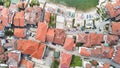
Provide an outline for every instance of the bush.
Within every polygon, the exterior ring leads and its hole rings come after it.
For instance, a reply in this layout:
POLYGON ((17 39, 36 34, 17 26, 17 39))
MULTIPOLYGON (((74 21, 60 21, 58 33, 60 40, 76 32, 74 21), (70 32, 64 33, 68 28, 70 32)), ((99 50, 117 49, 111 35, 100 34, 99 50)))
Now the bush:
POLYGON ((12 36, 13 35, 13 31, 11 30, 6 30, 5 33, 6 36, 12 36))
POLYGON ((72 55, 74 56, 72 56, 71 67, 76 67, 77 66, 81 67, 82 65, 82 58, 81 60, 79 56, 72 55))
POLYGON ((5 0, 4 2, 4 6, 8 8, 10 5, 11 1, 9 0, 5 0))
POLYGON ((59 68, 59 62, 56 60, 54 60, 53 63, 52 63, 50 68, 59 68))
POLYGON ((32 0, 30 4, 31 8, 32 7, 35 5, 39 6, 40 4, 38 0, 32 0))

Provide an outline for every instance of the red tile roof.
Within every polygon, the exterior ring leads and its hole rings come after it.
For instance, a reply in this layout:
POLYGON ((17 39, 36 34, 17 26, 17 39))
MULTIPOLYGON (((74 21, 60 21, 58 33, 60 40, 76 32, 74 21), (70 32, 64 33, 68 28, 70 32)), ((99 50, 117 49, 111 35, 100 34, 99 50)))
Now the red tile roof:
POLYGON ((4 29, 4 27, 1 23, 0 26, 0 31, 4 29))
POLYGON ((38 25, 37 31, 36 34, 36 39, 42 41, 40 42, 45 42, 46 38, 47 31, 48 25, 44 23, 39 22, 38 25))
POLYGON ((14 36, 15 36, 19 38, 24 38, 26 34, 25 29, 21 28, 15 28, 14 31, 14 36))
POLYGON ((64 49, 69 50, 73 50, 73 49, 75 46, 74 39, 72 38, 66 38, 64 45, 64 49))
POLYGON ((80 55, 85 56, 90 56, 91 54, 91 50, 88 49, 84 47, 81 47, 80 50, 80 55))
POLYGON ((27 68, 33 68, 34 64, 33 62, 25 59, 22 59, 20 65, 23 65, 27 68))
POLYGON ((31 54, 37 50, 39 45, 39 43, 31 40, 18 40, 17 43, 17 49, 21 51, 22 51, 23 54, 31 54))
POLYGON ((2 25, 4 26, 8 26, 9 20, 9 9, 8 8, 4 8, 1 12, 1 14, 0 18, 2 21, 2 25))
POLYGON ((119 39, 118 36, 114 35, 108 35, 107 38, 107 43, 111 45, 116 45, 117 44, 119 39))
POLYGON ((46 12, 45 15, 45 20, 48 24, 50 21, 50 12, 46 12))
POLYGON ((55 34, 55 29, 53 28, 49 28, 47 32, 47 36, 46 40, 49 42, 53 42, 55 34))
POLYGON ((85 47, 89 47, 99 44, 101 44, 101 41, 103 41, 103 34, 89 33, 91 34, 79 34, 78 37, 78 42, 82 43, 86 43, 84 45, 85 47))
POLYGON ((102 45, 102 49, 103 57, 110 58, 112 58, 114 52, 114 48, 107 46, 102 45))
POLYGON ((118 35, 120 35, 120 28, 119 25, 120 27, 120 22, 116 23, 117 22, 113 22, 112 25, 112 33, 118 35))
POLYGON ((71 61, 72 59, 72 55, 64 53, 61 53, 61 56, 62 58, 60 62, 60 68, 69 68, 70 66, 71 61))
POLYGON ((110 68, 110 64, 108 63, 104 63, 103 66, 103 68, 110 68))
POLYGON ((16 26, 20 26, 23 27, 25 25, 24 22, 24 11, 20 11, 22 12, 17 12, 14 17, 14 23, 12 23, 16 26))
POLYGON ((66 37, 66 35, 63 29, 56 29, 55 32, 54 43, 63 45, 66 37))
MULTIPOLYGON (((120 49, 118 48, 113 61, 119 64, 120 64, 120 49)), ((119 45, 118 47, 120 47, 119 45)))
POLYGON ((42 59, 44 52, 45 48, 45 44, 40 44, 39 48, 38 49, 37 48, 35 52, 31 54, 31 58, 32 57, 39 59, 42 59))
POLYGON ((102 48, 101 47, 97 47, 91 50, 91 56, 97 57, 101 57, 102 55, 102 48))

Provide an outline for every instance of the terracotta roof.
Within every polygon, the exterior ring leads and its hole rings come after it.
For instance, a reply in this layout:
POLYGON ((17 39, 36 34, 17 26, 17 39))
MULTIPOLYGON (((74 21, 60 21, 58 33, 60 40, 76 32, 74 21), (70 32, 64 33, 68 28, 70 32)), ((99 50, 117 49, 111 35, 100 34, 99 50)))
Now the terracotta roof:
POLYGON ((116 23, 117 22, 113 22, 112 25, 112 33, 118 35, 120 35, 120 28, 119 25, 120 27, 120 22, 116 23))
POLYGON ((9 22, 9 9, 8 8, 4 8, 1 12, 0 20, 1 19, 2 20, 2 24, 3 26, 7 26, 9 22))
POLYGON ((56 29, 55 32, 54 43, 63 45, 66 37, 66 35, 63 29, 56 29))
POLYGON ((46 44, 40 44, 39 48, 37 49, 36 50, 36 51, 31 54, 31 58, 32 57, 39 59, 42 59, 44 53, 45 45, 46 44))
POLYGON ((45 15, 45 20, 48 24, 50 21, 50 12, 46 12, 45 15))
POLYGON ((61 53, 61 56, 62 58, 60 62, 60 68, 69 68, 70 66, 71 61, 72 59, 72 55, 64 53, 61 53))
POLYGON ((22 59, 20 65, 23 65, 27 68, 33 68, 34 64, 33 62, 25 59, 22 59))
POLYGON ((24 38, 26 34, 25 29, 21 28, 15 28, 14 31, 14 36, 15 36, 19 38, 24 38))
POLYGON ((17 49, 21 51, 22 51, 23 54, 31 54, 37 50, 39 45, 39 43, 31 40, 18 40, 17 43, 17 49))
POLYGON ((97 47, 91 50, 91 56, 97 57, 101 57, 102 55, 102 48, 101 47, 97 47))
POLYGON ((118 48, 113 61, 119 64, 120 64, 120 57, 119 59, 120 55, 120 47, 119 49, 120 46, 116 47, 118 48))
POLYGON ((4 29, 4 27, 1 23, 0 26, 0 31, 4 29))
POLYGON ((79 34, 78 37, 78 42, 82 43, 86 43, 84 45, 85 47, 89 47, 99 44, 101 44, 101 41, 103 41, 103 34, 90 33, 88 34, 79 34))
POLYGON ((47 32, 47 36, 46 40, 49 42, 53 42, 55 34, 55 29, 53 28, 49 28, 47 32))
POLYGON ((10 59, 11 58, 18 62, 20 61, 20 58, 21 54, 16 52, 10 52, 12 51, 8 52, 8 58, 10 59))
POLYGON ((114 35, 108 35, 107 38, 107 43, 112 45, 116 45, 117 44, 119 39, 118 36, 114 35))
POLYGON ((66 38, 64 45, 64 49, 69 50, 73 50, 73 49, 75 46, 74 39, 72 38, 66 38))
POLYGON ((107 10, 108 8, 109 13, 112 18, 116 16, 115 12, 111 3, 108 2, 106 5, 107 10))
POLYGON ((103 57, 110 58, 112 58, 114 52, 114 48, 107 46, 102 45, 102 49, 103 57))
POLYGON ((44 23, 39 22, 38 25, 37 31, 36 34, 36 39, 42 41, 40 42, 45 42, 46 38, 47 31, 48 25, 44 23))
POLYGON ((86 63, 86 67, 84 68, 92 68, 92 65, 90 63, 86 63))
POLYGON ((110 64, 108 63, 104 63, 103 66, 103 68, 110 68, 110 64))
POLYGON ((80 50, 80 55, 85 56, 90 56, 91 54, 91 50, 87 49, 89 48, 81 47, 80 50))
POLYGON ((14 17, 14 23, 12 23, 16 26, 20 26, 23 27, 25 25, 24 22, 24 11, 20 11, 22 12, 17 12, 14 17))

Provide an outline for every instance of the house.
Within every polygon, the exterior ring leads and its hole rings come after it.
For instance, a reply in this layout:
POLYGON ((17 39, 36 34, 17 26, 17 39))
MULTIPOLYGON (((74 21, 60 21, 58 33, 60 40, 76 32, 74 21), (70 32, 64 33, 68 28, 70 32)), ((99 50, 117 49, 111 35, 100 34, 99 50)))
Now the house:
POLYGON ((62 16, 57 16, 56 19, 56 28, 60 29, 64 29, 65 25, 65 18, 62 16))
POLYGON ((115 35, 107 35, 107 43, 111 45, 116 45, 118 42, 119 41, 119 37, 115 35))
POLYGON ((22 12, 16 12, 14 18, 14 23, 13 21, 14 26, 24 27, 25 26, 24 19, 24 11, 20 11, 22 12))
POLYGON ((39 59, 43 59, 42 58, 44 54, 45 49, 46 47, 44 46, 46 45, 41 43, 40 45, 38 42, 30 40, 18 40, 17 43, 17 49, 21 51, 22 51, 23 54, 27 54, 31 56, 32 57, 39 59))
POLYGON ((46 35, 47 36, 46 39, 47 42, 53 42, 54 40, 55 33, 55 29, 53 28, 49 28, 46 35))
POLYGON ((39 46, 39 43, 31 40, 27 40, 21 39, 23 40, 17 40, 17 49, 21 51, 22 51, 23 54, 31 54, 37 50, 39 46))
POLYGON ((60 68, 69 68, 70 66, 71 61, 72 59, 72 55, 65 53, 61 53, 61 59, 60 64, 60 68))
POLYGON ((120 29, 119 25, 120 27, 120 22, 113 22, 112 25, 112 33, 116 35, 120 35, 120 29))
POLYGON ((90 47, 96 45, 100 45, 103 40, 103 34, 99 34, 93 33, 85 34, 83 33, 82 35, 82 33, 78 35, 78 42, 83 43, 84 43, 85 48, 86 47, 90 47))
POLYGON ((2 25, 7 27, 10 22, 9 11, 9 9, 7 8, 3 8, 3 9, 0 14, 0 18, 1 22, 2 25))
POLYGON ((45 42, 46 41, 46 37, 48 26, 46 23, 42 23, 40 22, 39 21, 37 30, 36 35, 36 39, 42 41, 40 42, 45 42))
POLYGON ((16 49, 17 43, 16 44, 17 40, 9 40, 9 42, 4 44, 4 48, 8 49, 8 50, 12 48, 12 50, 16 49))
POLYGON ((31 58, 32 57, 39 59, 43 59, 42 58, 44 54, 45 50, 46 47, 45 44, 43 44, 41 43, 39 47, 35 52, 31 54, 31 58))
POLYGON ((0 37, 4 37, 5 33, 4 32, 4 28, 5 28, 1 23, 0 25, 0 37))
POLYGON ((14 28, 14 36, 18 38, 24 38, 26 36, 26 32, 24 28, 14 28))
POLYGON ((120 6, 120 2, 118 0, 117 2, 113 4, 109 2, 106 4, 107 11, 109 14, 111 18, 115 18, 115 20, 120 20, 119 16, 120 12, 118 11, 120 11, 120 7, 118 6, 120 6))
POLYGON ((108 58, 112 58, 114 52, 114 48, 107 46, 102 45, 102 52, 103 56, 101 57, 108 58))
POLYGON ((0 48, 0 54, 4 53, 4 49, 1 45, 0 48))
POLYGON ((80 47, 79 50, 80 55, 89 57, 90 55, 91 57, 91 50, 88 48, 84 47, 80 47))
POLYGON ((55 35, 53 43, 59 44, 63 45, 65 41, 66 35, 63 29, 55 29, 55 35))
POLYGON ((71 38, 67 37, 65 40, 65 42, 63 48, 67 50, 73 50, 73 49, 76 45, 73 38, 71 38))
POLYGON ((16 50, 12 50, 14 51, 9 51, 8 54, 8 62, 9 60, 9 59, 13 59, 17 62, 19 63, 21 59, 21 52, 16 50))
POLYGON ((99 45, 99 47, 95 47, 95 48, 91 50, 91 56, 96 57, 102 57, 102 49, 99 45))
POLYGON ((26 68, 33 68, 34 66, 34 62, 31 61, 26 59, 22 59, 20 63, 20 66, 24 66, 26 68))
POLYGON ((120 46, 117 46, 117 51, 113 60, 115 62, 119 64, 120 64, 120 57, 119 59, 120 55, 120 46))
POLYGON ((110 64, 108 63, 104 63, 103 66, 103 68, 110 68, 110 64))
POLYGON ((47 23, 51 22, 50 21, 50 14, 51 16, 50 12, 45 12, 45 18, 44 18, 47 23))
POLYGON ((27 7, 25 10, 25 22, 28 24, 35 24, 39 22, 40 20, 41 9, 42 10, 39 6, 34 6, 32 7, 27 7))

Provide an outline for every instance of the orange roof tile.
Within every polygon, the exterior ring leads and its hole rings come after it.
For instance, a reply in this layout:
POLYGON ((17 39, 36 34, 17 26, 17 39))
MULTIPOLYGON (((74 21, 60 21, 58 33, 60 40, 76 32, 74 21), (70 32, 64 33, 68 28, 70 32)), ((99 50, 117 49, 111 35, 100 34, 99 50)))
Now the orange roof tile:
POLYGON ((70 66, 71 61, 72 59, 72 55, 64 53, 62 53, 61 56, 62 58, 60 62, 60 68, 69 68, 70 66))
POLYGON ((98 57, 102 57, 102 48, 101 47, 97 47, 97 48, 91 50, 91 56, 98 57))
POLYGON ((20 11, 22 12, 17 12, 14 17, 14 23, 12 23, 16 26, 22 26, 23 28, 24 24, 24 11, 20 11))
POLYGON ((73 50, 73 49, 75 46, 74 39, 72 38, 66 38, 64 45, 64 49, 69 50, 73 50))
POLYGON ((4 27, 1 23, 0 26, 0 31, 4 29, 4 27))
POLYGON ((41 42, 45 42, 47 31, 48 25, 44 23, 39 22, 38 25, 37 31, 36 34, 36 39, 40 40, 41 42))
POLYGON ((46 12, 45 15, 45 20, 48 24, 50 21, 50 12, 46 12))
POLYGON ((38 58, 36 59, 41 59, 43 57, 45 46, 45 44, 40 44, 39 48, 38 49, 37 48, 35 52, 31 54, 31 57, 38 58))
POLYGON ((22 59, 20 65, 25 65, 26 68, 33 68, 34 64, 33 62, 25 59, 22 59))
POLYGON ((120 24, 120 23, 113 22, 112 25, 112 33, 118 35, 120 35, 120 26, 119 28, 120 24))
POLYGON ((104 63, 103 66, 103 68, 110 68, 110 64, 108 63, 104 63))
POLYGON ((80 51, 80 55, 85 56, 90 56, 91 55, 91 51, 86 48, 82 47, 80 51))
POLYGON ((49 28, 47 32, 47 38, 46 38, 48 42, 53 42, 55 34, 55 29, 53 28, 49 28))
POLYGON ((31 54, 37 50, 39 45, 39 43, 31 40, 18 40, 17 43, 17 49, 22 51, 22 53, 27 54, 31 54))
POLYGON ((106 46, 102 45, 102 52, 104 55, 104 57, 108 58, 112 58, 114 52, 114 48, 113 48, 106 46))
POLYGON ((114 35, 108 35, 107 38, 107 43, 111 45, 116 45, 117 44, 119 39, 118 36, 114 35))
POLYGON ((53 43, 54 41, 54 43, 63 45, 66 37, 66 35, 63 29, 56 29, 55 31, 55 35, 53 43))
POLYGON ((15 28, 14 31, 14 36, 15 36, 19 38, 24 38, 25 36, 25 29, 21 28, 15 28))

